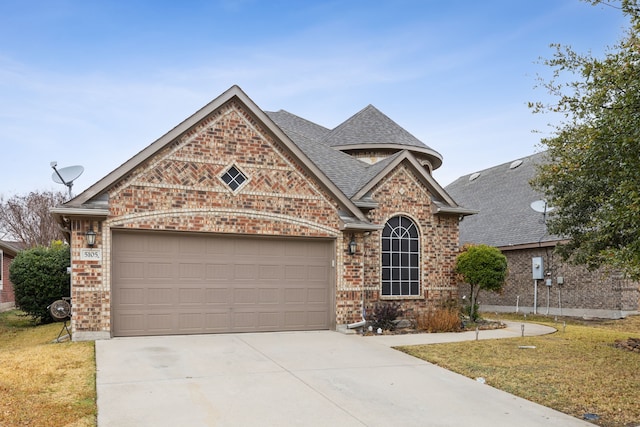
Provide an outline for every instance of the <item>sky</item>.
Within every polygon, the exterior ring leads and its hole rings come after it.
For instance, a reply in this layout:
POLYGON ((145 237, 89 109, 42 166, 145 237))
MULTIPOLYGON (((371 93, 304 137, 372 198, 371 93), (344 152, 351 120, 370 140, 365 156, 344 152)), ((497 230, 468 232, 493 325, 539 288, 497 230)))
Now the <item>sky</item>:
POLYGON ((627 22, 617 9, 576 0, 269 0, 168 0, 0 0, 0 195, 6 198, 35 191, 68 190, 52 181, 50 163, 57 160, 58 168, 81 165, 85 172, 74 182, 73 195, 79 194, 236 83, 263 111, 276 111, 282 109, 331 129, 371 104, 444 157, 443 164, 433 175, 443 187, 461 176, 539 152, 540 138, 549 135, 558 117, 532 114, 526 103, 549 99, 544 89, 536 87, 538 77, 548 78, 551 70, 539 61, 552 56, 551 42, 569 45, 576 51, 601 56, 622 37, 627 22))

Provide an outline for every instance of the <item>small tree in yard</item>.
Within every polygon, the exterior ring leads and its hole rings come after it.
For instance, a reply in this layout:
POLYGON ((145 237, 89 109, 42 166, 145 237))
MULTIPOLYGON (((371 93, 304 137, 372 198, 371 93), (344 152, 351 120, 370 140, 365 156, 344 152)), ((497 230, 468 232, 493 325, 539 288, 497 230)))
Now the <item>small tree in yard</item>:
POLYGON ((70 247, 58 241, 52 243, 50 247, 40 246, 19 252, 9 267, 10 279, 14 285, 15 298, 17 307, 33 317, 37 322, 48 323, 53 320, 47 310, 47 306, 57 299, 70 295, 70 277, 66 270, 70 263, 70 247))
POLYGON ((5 200, 0 194, 0 239, 22 242, 28 247, 34 247, 39 245, 48 246, 52 241, 65 238, 50 212, 50 209, 64 202, 66 197, 65 193, 48 191, 41 192, 34 191, 24 195, 17 195, 5 200))
POLYGON ((507 259, 497 248, 485 245, 472 245, 464 248, 458 256, 456 261, 455 272, 459 274, 470 287, 470 302, 469 316, 473 321, 477 320, 477 301, 479 290, 497 291, 501 290, 506 278, 507 272, 507 259))

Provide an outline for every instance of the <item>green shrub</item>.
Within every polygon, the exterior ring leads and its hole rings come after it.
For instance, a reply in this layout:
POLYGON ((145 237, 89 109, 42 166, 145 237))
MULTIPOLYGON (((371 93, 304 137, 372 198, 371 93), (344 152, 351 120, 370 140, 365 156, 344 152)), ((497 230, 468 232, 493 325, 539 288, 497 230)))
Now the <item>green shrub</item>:
POLYGON ((70 295, 70 275, 66 272, 70 264, 70 250, 68 246, 56 241, 50 247, 37 247, 19 252, 11 264, 9 269, 10 279, 13 283, 16 302, 16 306, 42 324, 53 321, 46 307, 54 301, 70 295))
POLYGON ((499 292, 504 284, 507 276, 507 261, 505 257, 498 248, 485 245, 465 245, 456 260, 455 270, 470 287, 470 295, 468 309, 467 313, 473 322, 477 319, 477 301, 479 290, 494 291, 499 292))
POLYGON ((396 326, 394 322, 398 317, 402 315, 402 311, 397 303, 379 303, 374 306, 373 312, 369 319, 371 326, 375 329, 381 328, 383 330, 394 330, 396 326))

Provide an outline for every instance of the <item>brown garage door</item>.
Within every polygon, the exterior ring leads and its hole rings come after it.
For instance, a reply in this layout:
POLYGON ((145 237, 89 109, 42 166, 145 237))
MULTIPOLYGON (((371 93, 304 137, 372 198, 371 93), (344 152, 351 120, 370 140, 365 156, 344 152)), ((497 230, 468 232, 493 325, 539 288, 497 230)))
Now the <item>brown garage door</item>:
POLYGON ((333 242, 329 240, 285 238, 230 237, 180 233, 119 231, 113 233, 112 270, 112 327, 114 336, 128 336, 329 329, 331 320, 333 242))

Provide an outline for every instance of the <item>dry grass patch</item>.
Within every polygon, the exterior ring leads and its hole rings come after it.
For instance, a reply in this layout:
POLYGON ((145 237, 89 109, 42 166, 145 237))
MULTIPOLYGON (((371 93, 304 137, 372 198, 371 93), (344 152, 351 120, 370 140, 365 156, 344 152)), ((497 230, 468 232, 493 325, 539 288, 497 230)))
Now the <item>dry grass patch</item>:
POLYGON ((83 427, 96 425, 95 356, 93 342, 71 342, 53 343, 62 325, 58 323, 38 326, 34 326, 30 320, 19 311, 0 313, 0 426, 66 426, 83 427))
MULTIPOLYGON (((637 401, 640 394, 640 354, 613 347, 614 340, 640 336, 640 316, 634 316, 623 320, 590 322, 574 320, 561 320, 556 323, 552 318, 530 317, 526 321, 533 321, 556 327, 560 331, 546 336, 402 347, 398 349, 407 353, 472 378, 483 377, 489 385, 579 418, 588 413, 597 414, 600 418, 593 423, 605 427, 637 426, 640 422, 640 406, 637 401), (519 346, 535 346, 535 349, 523 349, 519 346)), ((522 320, 522 317, 501 316, 501 320, 522 320)))

